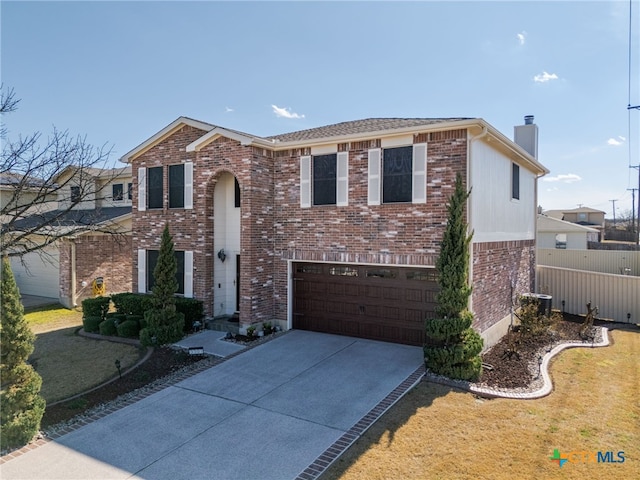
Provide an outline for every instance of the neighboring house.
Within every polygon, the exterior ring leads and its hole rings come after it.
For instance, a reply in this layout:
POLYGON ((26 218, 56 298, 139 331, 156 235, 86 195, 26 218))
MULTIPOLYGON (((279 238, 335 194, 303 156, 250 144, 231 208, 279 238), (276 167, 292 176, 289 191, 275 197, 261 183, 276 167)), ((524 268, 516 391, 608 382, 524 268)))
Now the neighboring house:
POLYGON ((108 293, 131 291, 131 168, 107 169, 84 169, 83 174, 91 176, 90 182, 82 182, 83 188, 90 188, 89 192, 82 192, 84 201, 78 202, 72 209, 60 216, 60 211, 66 209, 79 198, 78 184, 68 180, 74 175, 70 167, 56 177, 56 184, 63 186, 58 188, 55 208, 17 220, 11 227, 18 232, 28 232, 35 229, 29 239, 38 244, 46 234, 60 237, 57 241, 41 250, 28 253, 20 257, 11 257, 12 268, 21 294, 35 295, 57 299, 65 306, 70 308, 78 304, 82 299, 93 295, 92 284, 97 277, 103 277, 108 293), (44 224, 48 224, 47 228, 39 228, 44 224), (119 232, 114 236, 111 231, 119 232))
POLYGON ((588 249, 588 242, 598 242, 599 231, 594 228, 584 226, 550 217, 539 213, 537 227, 537 240, 536 244, 537 248, 574 249, 588 249))
POLYGON ((470 272, 473 291, 470 305, 475 313, 475 326, 491 343, 507 329, 514 295, 534 290, 537 178, 549 172, 536 160, 537 128, 530 117, 516 129, 516 136, 527 151, 480 118, 377 118, 347 122, 264 138, 187 118, 182 116, 121 158, 133 167, 133 290, 149 292, 164 224, 170 224, 179 265, 179 294, 202 299, 209 317, 238 315, 242 327, 269 321, 287 328, 306 329, 418 345, 422 344, 425 318, 434 315, 438 287, 435 265, 447 217, 446 205, 458 172, 472 192, 468 206, 469 231, 473 231, 470 272))
POLYGON ((0 220, 4 224, 10 216, 8 215, 31 205, 37 199, 43 200, 48 207, 46 208, 56 208, 55 194, 45 195, 48 189, 44 182, 40 179, 12 172, 0 173, 0 210, 4 215, 0 220), (19 195, 16 195, 16 191, 19 191, 19 195))
POLYGON ((605 224, 605 212, 603 211, 587 207, 579 207, 579 208, 564 210, 548 210, 543 212, 546 216, 572 223, 596 229, 599 233, 597 241, 602 241, 605 224))

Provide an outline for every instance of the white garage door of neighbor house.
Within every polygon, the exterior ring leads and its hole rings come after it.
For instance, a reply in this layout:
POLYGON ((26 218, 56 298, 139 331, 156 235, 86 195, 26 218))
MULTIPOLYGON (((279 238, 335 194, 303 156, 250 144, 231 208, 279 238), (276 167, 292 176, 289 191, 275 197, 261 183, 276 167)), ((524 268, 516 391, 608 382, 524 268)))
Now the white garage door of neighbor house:
POLYGON ((19 258, 11 257, 11 267, 19 289, 22 295, 34 295, 52 298, 59 298, 59 254, 57 249, 49 249, 44 253, 32 252, 24 256, 22 263, 19 258))

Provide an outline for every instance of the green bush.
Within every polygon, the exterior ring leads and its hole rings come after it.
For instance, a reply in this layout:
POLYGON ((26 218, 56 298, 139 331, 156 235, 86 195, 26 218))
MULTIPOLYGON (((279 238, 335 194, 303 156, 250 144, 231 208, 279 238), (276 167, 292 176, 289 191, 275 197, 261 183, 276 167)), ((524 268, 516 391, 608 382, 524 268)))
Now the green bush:
POLYGON ((115 323, 113 319, 107 319, 102 321, 99 325, 99 331, 101 335, 109 336, 113 336, 117 335, 117 329, 115 325, 115 323))
POLYGON ((83 318, 83 327, 85 332, 90 333, 95 333, 99 332, 99 326, 103 319, 98 316, 88 316, 83 318))
POLYGON ((193 328, 193 323, 196 321, 200 321, 204 316, 204 309, 203 302, 198 299, 177 297, 175 303, 176 311, 184 315, 184 331, 189 333, 193 328))
POLYGON ((141 315, 126 315, 126 321, 135 321, 142 329, 141 324, 144 317, 141 315))
POLYGON ((128 315, 138 315, 143 316, 145 311, 151 309, 151 296, 146 294, 136 293, 122 293, 118 294, 114 294, 111 298, 118 313, 128 315))
POLYGON ((119 337, 135 338, 138 336, 140 329, 138 322, 134 320, 127 320, 117 325, 117 333, 119 337))
POLYGON ((82 301, 83 316, 89 317, 90 316, 98 316, 105 320, 110 304, 110 297, 97 297, 95 298, 88 298, 82 301))
POLYGON ((115 312, 112 312, 107 314, 106 319, 111 319, 113 320, 116 327, 121 323, 122 323, 127 320, 127 315, 115 312))
POLYGON ((164 345, 174 343, 178 341, 183 337, 184 315, 178 312, 171 312, 164 310, 150 310, 145 313, 144 320, 147 326, 140 331, 140 341, 142 345, 147 346, 164 345))

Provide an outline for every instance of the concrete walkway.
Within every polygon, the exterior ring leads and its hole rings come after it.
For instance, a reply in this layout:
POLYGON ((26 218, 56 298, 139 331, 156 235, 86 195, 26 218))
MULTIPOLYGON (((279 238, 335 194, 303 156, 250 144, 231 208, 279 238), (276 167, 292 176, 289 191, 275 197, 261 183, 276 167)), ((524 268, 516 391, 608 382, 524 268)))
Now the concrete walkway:
POLYGON ((46 444, 3 463, 0 467, 0 476, 4 479, 115 479, 142 478, 158 480, 197 479, 313 479, 414 383, 418 381, 423 360, 421 348, 303 331, 293 331, 232 357, 222 363, 46 444))

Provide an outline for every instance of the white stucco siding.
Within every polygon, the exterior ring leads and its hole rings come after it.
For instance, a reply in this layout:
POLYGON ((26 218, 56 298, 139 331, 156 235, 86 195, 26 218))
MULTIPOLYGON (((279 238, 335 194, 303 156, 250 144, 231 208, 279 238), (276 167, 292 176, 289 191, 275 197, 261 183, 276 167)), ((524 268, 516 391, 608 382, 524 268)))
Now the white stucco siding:
POLYGON ((512 160, 482 140, 475 140, 470 146, 469 185, 472 189, 470 200, 470 226, 474 232, 473 243, 535 239, 536 222, 536 176, 520 164, 520 177, 519 200, 512 198, 512 160))
POLYGON ((11 257, 11 267, 18 287, 22 295, 33 295, 51 298, 59 298, 60 294, 59 271, 59 253, 57 247, 49 247, 40 252, 32 252, 25 255, 22 259, 15 257, 11 257))
POLYGON ((214 316, 234 314, 236 308, 236 256, 240 254, 240 208, 235 207, 235 179, 230 173, 223 173, 218 180, 214 192, 214 316), (217 254, 222 248, 225 252, 226 256, 225 262, 221 262, 217 254))

